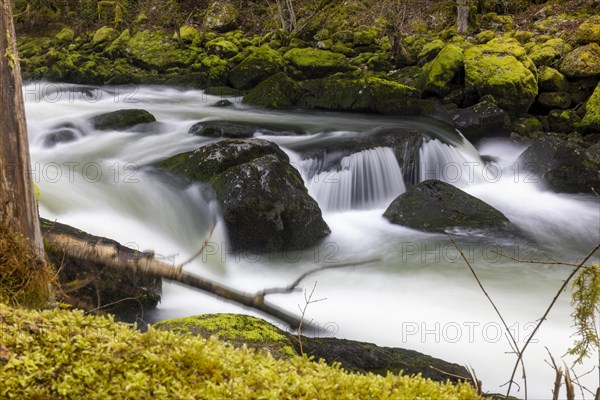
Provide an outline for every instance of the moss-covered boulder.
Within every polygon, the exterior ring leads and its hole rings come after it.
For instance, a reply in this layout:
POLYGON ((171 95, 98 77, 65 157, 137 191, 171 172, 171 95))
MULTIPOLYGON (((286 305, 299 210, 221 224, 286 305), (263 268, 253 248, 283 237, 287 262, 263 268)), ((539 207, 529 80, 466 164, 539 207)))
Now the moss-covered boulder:
POLYGON ((98 47, 105 47, 118 37, 120 33, 113 28, 104 26, 97 30, 94 34, 91 41, 91 45, 98 47))
POLYGON ((180 154, 164 161, 159 165, 176 173, 180 173, 192 180, 210 183, 216 195, 229 237, 231 247, 235 250, 245 250, 263 252, 306 248, 314 245, 331 231, 322 218, 318 204, 310 197, 299 173, 289 162, 288 156, 274 143, 258 139, 246 140, 226 140, 208 145, 193 152, 180 154))
POLYGON ((205 314, 197 316, 167 320, 156 323, 153 327, 160 330, 192 335, 201 336, 205 338, 216 337, 237 347, 245 346, 263 352, 267 352, 276 358, 288 358, 297 355, 296 347, 297 345, 290 334, 259 318, 240 314, 205 314))
POLYGON ((434 39, 423 46, 418 55, 418 63, 422 65, 433 60, 438 54, 446 45, 442 40, 438 39, 434 39))
POLYGON ((486 203, 445 182, 434 180, 427 180, 409 188, 406 192, 397 197, 390 205, 384 213, 384 217, 392 223, 409 227, 415 229, 431 232, 443 232, 454 227, 480 229, 503 228, 509 221, 503 214, 486 203))
POLYGON ((571 103, 571 97, 570 93, 566 92, 543 92, 538 95, 537 99, 537 103, 546 109, 566 109, 570 107, 571 103))
POLYGON ((296 104, 302 107, 346 111, 359 111, 409 115, 419 113, 421 104, 420 98, 421 94, 418 89, 370 75, 336 74, 322 79, 318 79, 301 82, 297 95, 296 104))
POLYGON ((214 31, 224 33, 236 29, 239 23, 239 11, 235 4, 228 0, 221 0, 217 1, 212 1, 208 6, 205 12, 204 17, 203 25, 207 28, 214 31))
MULTIPOLYGON (((373 373, 383 375, 390 373, 397 375, 418 375, 439 382, 445 382, 451 374, 458 376, 469 376, 465 368, 415 351, 398 348, 380 347, 375 344, 336 338, 315 338, 301 335, 303 353, 317 361, 322 359, 328 363, 340 363, 345 370, 361 373, 373 373)), ((152 326, 159 330, 201 336, 205 338, 216 337, 237 347, 245 346, 262 352, 268 352, 276 358, 289 359, 300 354, 298 337, 282 330, 261 319, 251 316, 235 314, 206 314, 197 316, 162 321, 152 326)), ((457 379, 450 376, 450 380, 456 383, 457 379)))
POLYGON ((527 56, 526 52, 515 39, 507 38, 496 38, 484 45, 473 46, 465 51, 464 56, 465 62, 466 82, 467 88, 475 89, 480 96, 491 95, 497 100, 498 106, 512 114, 523 114, 527 112, 538 94, 537 70, 534 64, 527 56))
POLYGON ((559 38, 553 38, 541 43, 534 45, 529 51, 528 57, 534 62, 537 67, 548 66, 554 66, 568 53, 572 50, 571 46, 563 40, 559 38))
POLYGON ((600 132, 600 85, 599 83, 592 95, 586 103, 585 114, 581 122, 581 125, 584 130, 588 132, 600 132))
POLYGON ((507 137, 510 133, 510 119, 506 112, 488 100, 484 100, 471 107, 455 110, 450 112, 452 122, 457 130, 459 130, 470 142, 475 143, 484 138, 495 137, 507 137))
POLYGON ((188 25, 184 25, 179 28, 179 36, 175 32, 173 39, 180 39, 184 43, 191 44, 195 41, 198 41, 200 37, 200 33, 195 27, 188 25))
POLYGON ((593 42, 600 44, 600 16, 596 15, 589 18, 582 23, 578 28, 575 33, 575 38, 579 43, 583 44, 587 44, 593 42))
POLYGON ((591 193, 591 189, 600 190, 600 164, 593 160, 583 147, 568 141, 552 136, 547 136, 536 140, 516 159, 520 169, 533 172, 540 182, 557 192, 577 193, 582 192, 591 193))
POLYGON ((351 68, 348 61, 344 55, 323 50, 308 48, 296 48, 290 50, 284 54, 284 59, 298 70, 302 77, 307 78, 320 78, 338 72, 349 71, 351 68))
POLYGON ((75 34, 73 30, 67 27, 64 27, 60 32, 55 35, 56 40, 60 43, 63 44, 67 44, 71 43, 74 39, 75 38, 75 34))
POLYGON ((592 43, 577 48, 566 55, 559 69, 563 74, 569 78, 584 78, 600 76, 600 46, 596 43, 592 43))
POLYGON ((568 91, 569 87, 568 83, 564 75, 557 70, 548 66, 544 66, 539 69, 539 81, 538 83, 540 91, 549 92, 564 92, 568 91))
POLYGON ((282 71, 285 64, 283 57, 276 51, 272 49, 267 45, 263 45, 239 64, 229 71, 229 83, 235 88, 244 90, 252 88, 265 79, 282 71))
POLYGON ((121 56, 125 54, 125 50, 131 38, 131 35, 129 29, 125 29, 117 38, 104 49, 103 53, 113 57, 121 56))
POLYGON ((435 59, 424 65, 419 84, 419 88, 425 93, 431 93, 442 97, 449 93, 453 88, 451 82, 455 81, 461 76, 464 69, 463 51, 461 47, 451 44, 443 48, 435 58, 435 59))
POLYGON ((230 41, 223 38, 217 38, 206 43, 205 47, 208 53, 216 55, 224 59, 228 59, 233 57, 238 54, 240 48, 230 41))
POLYGON ((194 50, 179 48, 177 42, 172 39, 172 35, 163 32, 144 30, 133 35, 127 44, 125 51, 129 59, 136 65, 149 69, 155 69, 159 71, 165 71, 171 67, 186 67, 192 65, 195 61, 198 55, 194 50))
POLYGON ((287 109, 291 108, 295 105, 297 93, 299 86, 295 81, 288 77, 285 73, 281 72, 261 82, 248 93, 242 100, 243 103, 259 107, 274 109, 287 109))
POLYGON ((99 130, 127 130, 133 128, 137 125, 155 122, 156 120, 154 116, 146 110, 140 109, 126 109, 102 114, 92 117, 89 121, 93 128, 99 130))

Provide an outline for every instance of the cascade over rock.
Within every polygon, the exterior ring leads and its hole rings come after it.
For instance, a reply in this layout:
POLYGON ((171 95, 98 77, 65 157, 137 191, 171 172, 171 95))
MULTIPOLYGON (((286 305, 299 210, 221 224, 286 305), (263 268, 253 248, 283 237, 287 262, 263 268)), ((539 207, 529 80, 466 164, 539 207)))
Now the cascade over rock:
POLYGON ((226 140, 208 145, 191 152, 177 155, 162 162, 161 166, 194 180, 210 183, 216 195, 227 230, 231 247, 235 250, 247 250, 261 252, 308 248, 330 233, 329 228, 322 218, 318 204, 309 196, 298 171, 290 165, 288 156, 274 143, 259 139, 247 139, 245 140, 226 140))

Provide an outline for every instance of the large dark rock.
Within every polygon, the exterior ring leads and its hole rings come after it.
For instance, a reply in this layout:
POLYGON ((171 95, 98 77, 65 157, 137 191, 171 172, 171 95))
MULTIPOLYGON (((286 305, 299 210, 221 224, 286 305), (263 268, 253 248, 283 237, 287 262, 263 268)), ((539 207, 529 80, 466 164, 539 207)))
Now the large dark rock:
POLYGON ((256 133, 264 135, 275 135, 282 136, 295 135, 296 133, 281 126, 281 130, 277 130, 275 126, 269 125, 271 128, 264 126, 260 126, 256 124, 244 122, 237 122, 217 120, 199 122, 191 126, 188 133, 193 135, 217 138, 232 138, 236 139, 245 138, 250 138, 256 133))
POLYGON ((261 82, 248 93, 243 99, 243 103, 255 106, 273 109, 286 109, 291 108, 295 105, 297 93, 299 85, 284 73, 281 72, 261 82))
MULTIPOLYGON (((52 263, 58 267, 58 276, 63 289, 72 288, 68 293, 68 298, 75 306, 87 309, 102 307, 102 311, 114 313, 126 319, 134 318, 138 314, 143 314, 143 310, 154 309, 160 300, 162 286, 162 282, 160 278, 149 277, 142 274, 133 274, 129 271, 119 271, 108 268, 104 265, 85 261, 75 258, 48 244, 45 248, 48 257, 52 263)), ((59 235, 67 238, 71 237, 93 245, 109 245, 115 249, 115 259, 130 260, 151 256, 124 246, 113 240, 88 234, 73 227, 49 220, 41 219, 42 232, 45 238, 49 235, 59 235)))
POLYGON ((306 248, 312 246, 331 232, 322 218, 321 212, 315 200, 310 197, 299 173, 289 162, 287 155, 273 143, 258 139, 246 140, 227 140, 205 146, 193 152, 180 154, 162 162, 161 166, 196 181, 209 182, 215 192, 228 233, 231 245, 234 250, 246 250, 262 252, 281 250, 306 248))
POLYGON ((125 110, 120 110, 99 115, 92 117, 89 121, 94 129, 101 130, 126 130, 135 127, 136 125, 155 122, 156 120, 154 116, 146 110, 138 109, 127 109, 125 110))
POLYGON ((420 230, 432 232, 443 232, 448 229, 456 227, 465 228, 501 228, 509 221, 503 214, 486 203, 445 182, 434 180, 428 180, 411 187, 393 201, 383 215, 392 223, 420 230))
POLYGON ((464 109, 451 111, 451 119, 455 127, 470 141, 474 143, 485 137, 506 137, 510 135, 510 119, 504 110, 489 101, 485 100, 475 105, 464 109))
MULTIPOLYGON (((383 375, 388 373, 410 375, 420 374, 424 377, 441 382, 448 380, 457 382, 459 377, 468 377, 469 373, 464 367, 414 351, 400 348, 380 347, 375 344, 336 338, 315 338, 308 336, 301 336, 304 355, 313 356, 316 361, 322 359, 329 363, 340 363, 343 369, 360 373, 373 373, 383 375)), ((268 351, 276 358, 289 358, 300 353, 298 337, 282 330, 261 319, 245 315, 231 314, 206 314, 204 315, 162 321, 154 325, 156 329, 200 336, 207 338, 215 336, 237 347, 245 346, 262 351, 268 351)))
POLYGON ((590 193, 592 188, 600 192, 600 164, 592 158, 584 148, 578 145, 556 137, 548 136, 536 140, 516 159, 520 170, 533 172, 539 180, 553 190, 560 192, 575 193, 583 192, 590 193))

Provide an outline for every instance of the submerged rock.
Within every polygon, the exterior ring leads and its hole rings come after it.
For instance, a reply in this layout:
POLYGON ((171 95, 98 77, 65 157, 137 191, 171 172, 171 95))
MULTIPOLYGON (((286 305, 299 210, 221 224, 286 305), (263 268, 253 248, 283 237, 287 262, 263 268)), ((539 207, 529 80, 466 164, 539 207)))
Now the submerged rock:
POLYGON ((453 227, 468 228, 500 228, 510 221, 502 213, 484 202, 447 183, 437 180, 427 180, 409 188, 406 192, 397 197, 390 205, 384 213, 384 217, 392 223, 415 229, 431 232, 443 232, 453 227))
POLYGON ((538 179, 554 191, 570 193, 576 193, 580 192, 591 193, 592 188, 600 192, 600 164, 592 158, 584 148, 576 144, 556 137, 548 136, 536 140, 516 159, 520 170, 533 172, 538 179))
POLYGON ((81 132, 77 127, 71 123, 66 123, 52 129, 45 135, 42 143, 44 147, 52 147, 60 143, 66 143, 74 141, 83 134, 81 132))
MULTIPOLYGON (((322 359, 329 363, 340 363, 343 369, 360 373, 373 373, 385 376, 389 371, 394 374, 413 375, 420 374, 425 378, 441 382, 448 380, 455 382, 461 377, 469 377, 468 371, 464 367, 411 350, 399 348, 381 347, 374 344, 350 340, 333 338, 317 338, 301 336, 304 355, 313 356, 316 361, 322 359)), ((201 336, 207 338, 215 336, 224 341, 231 343, 236 347, 246 346, 261 351, 268 351, 276 358, 286 359, 300 354, 298 337, 282 330, 256 317, 234 314, 207 314, 198 316, 161 321, 153 326, 157 329, 201 336)))
POLYGON ((227 230, 231 245, 234 250, 247 250, 261 252, 308 248, 330 233, 329 228, 322 218, 321 211, 315 200, 310 197, 299 173, 289 162, 288 156, 274 143, 259 139, 226 140, 208 145, 193 152, 180 154, 161 162, 161 166, 196 181, 209 182, 215 192, 227 230))
POLYGON ((142 109, 127 109, 125 110, 120 110, 99 115, 92 117, 89 121, 94 129, 101 130, 126 130, 140 124, 156 122, 155 117, 147 111, 142 109))
POLYGON ((216 120, 198 122, 190 127, 188 134, 193 134, 193 135, 217 138, 221 137, 238 139, 245 138, 251 138, 257 133, 263 135, 269 135, 284 136, 295 135, 296 133, 286 129, 283 126, 280 131, 273 127, 269 127, 251 123, 216 120))

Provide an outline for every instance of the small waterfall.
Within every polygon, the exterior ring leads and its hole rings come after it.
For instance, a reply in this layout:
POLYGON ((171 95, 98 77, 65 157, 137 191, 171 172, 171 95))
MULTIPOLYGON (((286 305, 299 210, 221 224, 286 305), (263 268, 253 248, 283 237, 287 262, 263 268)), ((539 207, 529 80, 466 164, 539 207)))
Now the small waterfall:
POLYGON ((380 147, 348 155, 340 160, 339 170, 319 171, 317 160, 307 160, 302 163, 305 168, 304 174, 309 192, 317 201, 323 210, 334 211, 353 209, 367 209, 387 206, 394 198, 405 191, 405 187, 401 170, 394 154, 390 148, 380 147))
POLYGON ((424 141, 419 151, 419 163, 416 169, 418 181, 420 182, 431 179, 436 179, 461 187, 467 186, 468 184, 479 183, 488 175, 495 174, 493 168, 486 168, 483 162, 479 157, 475 157, 466 151, 461 151, 461 148, 444 143, 437 139, 424 141))

